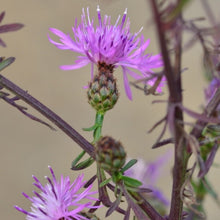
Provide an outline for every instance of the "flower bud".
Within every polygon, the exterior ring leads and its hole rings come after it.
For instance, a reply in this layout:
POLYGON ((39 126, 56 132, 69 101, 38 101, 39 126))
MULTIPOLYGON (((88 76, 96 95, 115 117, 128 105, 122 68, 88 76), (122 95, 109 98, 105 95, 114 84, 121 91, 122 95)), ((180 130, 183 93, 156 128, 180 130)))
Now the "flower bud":
POLYGON ((98 74, 94 76, 92 80, 89 84, 89 88, 87 93, 88 97, 88 101, 93 108, 97 111, 101 112, 105 112, 113 108, 116 103, 118 99, 118 91, 116 83, 116 79, 113 76, 113 70, 114 66, 112 65, 108 65, 104 63, 99 63, 98 66, 98 74))
POLYGON ((111 174, 112 174, 117 171, 118 171, 122 168, 125 163, 126 158, 126 154, 123 147, 121 143, 108 136, 104 136, 106 137, 101 138, 97 144, 96 153, 96 159, 97 161, 103 169, 111 174))

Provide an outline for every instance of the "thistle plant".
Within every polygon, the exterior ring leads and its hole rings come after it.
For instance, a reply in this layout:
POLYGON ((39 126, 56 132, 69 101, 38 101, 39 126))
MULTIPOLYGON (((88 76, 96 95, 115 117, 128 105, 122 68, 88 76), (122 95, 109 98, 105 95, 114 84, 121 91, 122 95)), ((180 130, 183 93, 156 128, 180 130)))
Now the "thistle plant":
MULTIPOLYGON (((70 172, 81 172, 72 183, 70 176, 57 178, 52 168, 48 167, 52 177, 46 177, 47 183, 43 184, 37 177, 33 176, 34 181, 33 185, 37 188, 32 197, 23 192, 23 196, 31 202, 31 209, 27 211, 19 206, 14 206, 18 211, 24 214, 27 220, 59 220, 88 219, 95 220, 100 219, 98 210, 105 207, 105 216, 110 219, 113 212, 119 213, 119 219, 158 220, 191 220, 206 219, 205 198, 210 195, 219 207, 220 203, 218 195, 212 185, 211 181, 207 175, 214 165, 220 142, 220 120, 219 115, 220 95, 219 40, 220 35, 219 25, 207 1, 201 0, 207 19, 212 25, 206 28, 200 26, 197 22, 203 22, 198 18, 191 19, 184 17, 186 8, 192 0, 163 1, 159 4, 156 0, 149 0, 153 17, 150 22, 155 26, 161 53, 154 55, 148 48, 150 40, 145 40, 141 32, 145 26, 135 33, 131 33, 127 9, 112 23, 113 18, 108 15, 103 16, 97 5, 97 21, 90 15, 91 11, 83 9, 80 22, 76 19, 70 34, 54 28, 50 28, 48 36, 49 42, 61 50, 69 50, 79 55, 72 64, 59 66, 63 70, 75 70, 91 64, 91 71, 88 83, 84 88, 89 106, 96 111, 94 126, 82 129, 93 134, 91 140, 86 139, 59 116, 24 90, 0 74, 0 95, 1 99, 31 119, 55 131, 55 125, 60 129, 83 149, 78 156, 74 154, 70 172), (166 104, 167 110, 163 118, 154 124, 148 133, 153 132, 156 127, 163 124, 163 129, 152 147, 155 150, 170 144, 174 150, 161 155, 154 161, 149 162, 142 159, 142 155, 137 159, 127 159, 128 151, 122 142, 108 134, 103 134, 104 117, 108 111, 114 108, 123 92, 119 91, 118 66, 122 69, 125 93, 129 100, 132 101, 132 89, 140 89, 146 95, 163 95, 162 91, 163 87, 167 87, 168 99, 154 102, 166 104), (191 49, 196 41, 202 46, 205 77, 208 82, 207 86, 204 90, 204 98, 203 113, 195 112, 184 105, 182 80, 188 67, 182 66, 182 59, 185 51, 191 49), (155 184, 162 175, 161 169, 174 157, 174 163, 170 172, 172 177, 172 196, 168 199, 164 194, 155 184), (48 119, 53 125, 30 113, 28 108, 20 104, 21 100, 36 110, 48 119), (96 169, 89 173, 89 179, 85 182, 83 170, 96 164, 96 169), (186 31, 193 35, 193 39, 182 40, 186 31), (185 120, 186 114, 194 119, 194 123, 185 120), (97 192, 92 189, 93 185, 98 187, 97 192), (170 136, 164 139, 165 133, 170 136), (130 84, 129 79, 135 80, 130 84), (87 159, 82 160, 85 155, 87 159)), ((0 25, 0 34, 5 32, 19 30, 23 25, 19 23, 14 23, 7 25, 0 25)), ((0 60, 0 71, 2 72, 15 61, 14 57, 6 58, 2 56, 0 60)), ((6 47, 5 43, 0 39, 0 45, 6 47)), ((113 122, 114 127, 122 121, 113 122)), ((4 16, 3 12, 0 16, 0 23, 4 16)), ((148 148, 145 154, 149 154, 148 148)))
MULTIPOLYGON (((81 19, 81 23, 77 24, 77 18, 75 21, 75 26, 71 29, 75 37, 71 38, 70 34, 66 34, 59 30, 54 28, 50 28, 51 32, 59 37, 59 42, 54 41, 49 37, 50 42, 58 48, 62 50, 70 50, 79 53, 80 55, 73 65, 64 65, 59 68, 66 70, 78 69, 90 63, 91 65, 91 80, 94 76, 94 64, 99 66, 100 63, 105 64, 107 68, 113 69, 120 66, 123 71, 124 86, 126 94, 129 99, 132 99, 132 95, 128 79, 128 75, 137 80, 150 77, 152 78, 146 81, 149 85, 153 85, 157 78, 157 77, 151 77, 154 69, 164 66, 160 55, 153 55, 149 53, 147 55, 146 50, 151 40, 144 41, 143 35, 138 37, 141 31, 141 29, 136 33, 132 34, 130 31, 130 22, 128 18, 126 22, 127 13, 127 9, 126 9, 120 23, 120 15, 113 26, 111 23, 111 17, 106 15, 102 18, 100 9, 98 5, 97 10, 98 24, 94 25, 94 19, 90 19, 89 10, 87 7, 87 16, 83 8, 81 19), (130 68, 135 69, 138 73, 133 72, 130 68)), ((162 81, 157 87, 157 91, 161 93, 161 87, 163 83, 162 81)))
POLYGON ((129 84, 128 75, 137 80, 145 78, 151 78, 145 82, 150 85, 157 84, 156 90, 161 93, 161 87, 163 84, 164 78, 159 77, 159 84, 156 76, 152 78, 153 69, 164 66, 160 55, 152 55, 145 52, 151 40, 144 41, 143 36, 139 37, 138 36, 141 30, 133 34, 130 31, 130 23, 129 18, 126 22, 127 12, 127 8, 125 11, 120 24, 120 15, 113 26, 111 23, 111 17, 106 15, 103 19, 98 5, 97 9, 98 25, 95 26, 94 19, 90 19, 89 10, 87 7, 87 16, 84 9, 82 10, 81 23, 77 25, 77 18, 74 26, 72 30, 75 38, 71 38, 70 34, 66 34, 59 30, 54 28, 50 28, 51 32, 59 37, 59 42, 57 42, 48 37, 50 42, 58 48, 62 50, 70 50, 79 53, 80 55, 73 65, 62 65, 60 69, 69 70, 80 68, 90 63, 91 63, 91 82, 89 83, 88 98, 89 102, 97 111, 95 123, 88 131, 94 130, 94 138, 95 142, 100 138, 101 134, 102 121, 104 116, 104 113, 112 108, 118 99, 117 85, 113 75, 114 68, 121 66, 123 72, 124 86, 126 94, 129 99, 132 99, 131 89, 129 84), (98 68, 98 73, 94 78, 94 63, 98 68), (130 68, 136 69, 138 73, 133 72, 130 68))

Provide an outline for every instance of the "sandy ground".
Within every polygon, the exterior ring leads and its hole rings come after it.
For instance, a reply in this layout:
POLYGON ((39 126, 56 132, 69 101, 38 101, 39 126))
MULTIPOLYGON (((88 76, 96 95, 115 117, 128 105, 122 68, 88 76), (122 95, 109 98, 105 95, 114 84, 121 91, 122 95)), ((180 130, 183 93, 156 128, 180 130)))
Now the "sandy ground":
MULTIPOLYGON (((7 48, 1 48, 1 56, 16 56, 16 62, 1 73, 20 86, 49 107, 69 123, 88 140, 92 140, 92 134, 82 131, 82 128, 91 126, 94 120, 95 112, 87 103, 86 92, 82 87, 89 81, 90 67, 65 72, 59 69, 60 64, 72 64, 77 54, 59 50, 49 43, 47 36, 49 27, 55 27, 69 33, 76 17, 80 19, 81 9, 89 6, 91 15, 96 17, 96 7, 99 3, 103 14, 112 14, 112 22, 128 7, 128 13, 131 23, 131 31, 135 32, 143 26, 145 39, 150 38, 151 42, 148 51, 154 54, 159 53, 159 48, 153 25, 149 25, 151 15, 149 2, 142 0, 137 1, 129 0, 105 0, 101 1, 89 0, 23 0, 18 1, 10 0, 1 2, 1 10, 7 11, 3 23, 22 22, 26 27, 15 33, 1 34, 1 38, 7 43, 7 48)), ((81 150, 71 139, 58 129, 54 132, 46 127, 29 119, 7 104, 2 101, 0 105, 1 123, 0 131, 1 137, 0 172, 1 177, 0 182, 0 208, 1 218, 9 220, 13 219, 20 220, 25 219, 24 215, 16 211, 12 206, 17 205, 29 210, 30 202, 21 195, 23 191, 32 196, 32 173, 44 181, 43 177, 49 174, 47 166, 51 165, 59 177, 61 173, 72 176, 72 180, 79 174, 70 170, 71 161, 81 150)), ((123 143, 129 157, 135 158, 142 157, 150 162, 173 147, 169 145, 163 149, 152 150, 151 147, 160 132, 161 128, 156 129, 152 135, 147 133, 154 123, 164 116, 166 109, 166 103, 150 105, 153 100, 165 100, 168 92, 164 88, 164 95, 155 97, 144 95, 142 91, 132 88, 133 98, 132 102, 127 99, 124 92, 121 69, 116 70, 120 92, 120 98, 115 108, 106 114, 103 134, 112 136, 123 143)), ((194 110, 201 111, 201 105, 204 101, 203 89, 207 86, 203 76, 201 48, 198 44, 184 54, 183 66, 189 69, 183 74, 184 104, 194 110)), ((171 172, 172 160, 171 160, 158 182, 158 186, 163 190, 165 195, 169 198, 171 189, 171 172)), ((219 220, 219 208, 209 196, 205 203, 209 220, 219 220)), ((202 9, 199 4, 199 0, 189 6, 186 17, 193 18, 203 15, 202 9)), ((220 194, 219 183, 219 168, 213 168, 208 176, 215 190, 220 194)), ((87 179, 96 172, 94 165, 84 173, 87 179)), ((213 0, 214 10, 219 9, 220 4, 219 0, 213 0)), ((107 219, 123 219, 120 215, 114 214, 107 219)), ((38 113, 29 107, 30 112, 42 118, 38 113)), ((104 212, 100 212, 101 219, 104 219, 104 212)), ((217 163, 220 155, 218 154, 216 159, 217 163)), ((194 120, 187 117, 187 121, 194 120)), ((21 102, 20 104, 27 105, 21 102)))

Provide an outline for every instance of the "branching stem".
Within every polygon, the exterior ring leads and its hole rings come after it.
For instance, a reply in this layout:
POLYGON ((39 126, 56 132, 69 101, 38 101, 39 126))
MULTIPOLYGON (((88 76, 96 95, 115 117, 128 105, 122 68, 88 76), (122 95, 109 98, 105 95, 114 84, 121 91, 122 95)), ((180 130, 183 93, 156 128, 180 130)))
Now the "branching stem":
POLYGON ((0 75, 0 86, 1 86, 7 89, 13 93, 17 96, 22 100, 31 106, 43 115, 57 126, 72 139, 84 150, 91 156, 95 159, 94 149, 93 145, 92 145, 82 136, 66 122, 56 114, 36 99, 16 85, 4 77, 4 76, 0 75))
MULTIPOLYGON (((0 85, 13 93, 17 96, 22 100, 34 108, 58 127, 67 135, 92 157, 95 159, 95 150, 93 145, 91 144, 73 128, 61 118, 48 108, 29 94, 9 80, 4 77, 5 76, 0 75, 0 85)), ((150 216, 152 216, 152 219, 164 220, 164 218, 160 216, 158 212, 146 201, 139 206, 143 209, 143 211, 150 216)), ((108 197, 105 193, 107 192, 102 190, 101 194, 104 195, 106 205, 110 207, 111 203, 108 197)), ((117 207, 117 211, 121 212, 122 214, 126 214, 125 213, 122 209, 118 208, 117 207)), ((141 199, 141 195, 137 192, 136 196, 138 195, 141 199)), ((134 199, 138 198, 133 196, 135 195, 131 195, 134 199)))

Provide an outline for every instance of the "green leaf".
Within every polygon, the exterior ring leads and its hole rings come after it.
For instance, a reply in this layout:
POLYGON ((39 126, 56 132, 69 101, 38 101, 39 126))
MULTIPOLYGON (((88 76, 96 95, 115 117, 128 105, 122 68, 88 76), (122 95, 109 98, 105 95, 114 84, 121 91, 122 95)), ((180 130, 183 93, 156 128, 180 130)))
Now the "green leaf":
POLYGON ((122 176, 121 179, 124 180, 124 184, 131 187, 138 187, 142 185, 142 181, 141 183, 140 181, 130 177, 126 176, 122 176))
POLYGON ((111 180, 112 182, 112 178, 108 178, 110 179, 107 179, 100 183, 99 187, 102 187, 109 183, 111 180))
POLYGON ((98 142, 101 137, 101 131, 102 127, 98 126, 97 127, 94 131, 93 135, 94 141, 93 140, 94 143, 98 142))
POLYGON ((71 167, 75 167, 75 166, 81 159, 85 154, 86 152, 83 150, 72 162, 71 167))
POLYGON ((92 126, 88 128, 83 128, 84 131, 92 131, 96 129, 97 127, 96 123, 95 125, 92 126))
POLYGON ((137 160, 135 159, 133 159, 129 161, 121 170, 122 174, 123 173, 135 164, 137 163, 137 160))
POLYGON ((15 58, 14 57, 10 57, 6 59, 2 59, 1 57, 2 61, 0 63, 0 71, 7 67, 8 66, 15 61, 15 58))
POLYGON ((214 137, 216 137, 220 135, 220 125, 208 125, 207 128, 207 133, 209 133, 214 137))
POLYGON ((94 159, 90 157, 91 158, 86 159, 85 161, 81 162, 75 166, 70 168, 73 170, 81 170, 86 168, 90 166, 94 161, 94 159))

